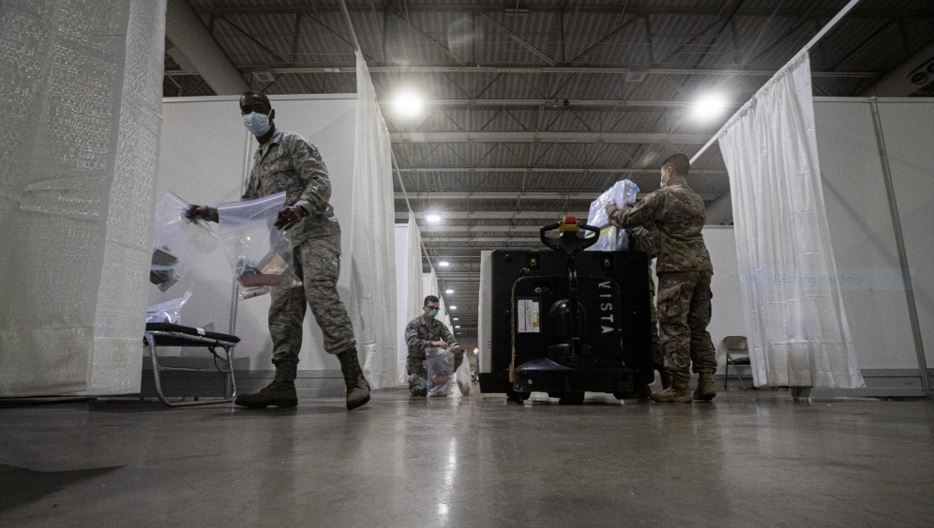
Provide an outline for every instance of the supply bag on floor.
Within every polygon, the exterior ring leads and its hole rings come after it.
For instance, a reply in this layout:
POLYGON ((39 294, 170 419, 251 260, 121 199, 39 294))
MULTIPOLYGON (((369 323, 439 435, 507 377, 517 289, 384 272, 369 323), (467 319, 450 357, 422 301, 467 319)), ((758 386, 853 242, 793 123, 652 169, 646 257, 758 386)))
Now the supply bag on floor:
POLYGON ((292 243, 286 232, 276 229, 275 224, 278 215, 285 205, 285 192, 258 199, 218 205, 219 228, 218 235, 225 249, 239 285, 241 298, 248 298, 267 293, 273 288, 285 288, 301 286, 302 282, 294 272, 292 243))
POLYGON ((146 313, 146 323, 160 323, 181 324, 181 311, 184 306, 192 295, 192 291, 186 291, 182 297, 177 298, 148 307, 146 313))
POLYGON ((190 271, 199 260, 216 249, 218 241, 212 230, 203 222, 192 222, 186 218, 185 213, 191 205, 170 191, 162 198, 155 211, 150 278, 150 282, 155 285, 162 291, 167 291, 190 271))
POLYGON ((456 385, 461 396, 466 397, 470 395, 471 378, 468 361, 465 353, 464 359, 455 372, 454 377, 456 381, 456 385))
POLYGON ((430 397, 444 397, 450 395, 454 382, 454 355, 451 351, 435 347, 431 347, 427 349, 426 358, 426 368, 428 376, 427 385, 428 389, 426 394, 430 397))
POLYGON ((628 205, 635 203, 639 190, 638 186, 630 180, 624 179, 616 183, 591 203, 587 223, 589 225, 601 228, 600 238, 597 243, 590 247, 589 251, 613 251, 628 249, 629 243, 626 232, 613 226, 609 225, 609 218, 606 211, 606 206, 610 203, 614 203, 618 209, 622 209, 628 205))

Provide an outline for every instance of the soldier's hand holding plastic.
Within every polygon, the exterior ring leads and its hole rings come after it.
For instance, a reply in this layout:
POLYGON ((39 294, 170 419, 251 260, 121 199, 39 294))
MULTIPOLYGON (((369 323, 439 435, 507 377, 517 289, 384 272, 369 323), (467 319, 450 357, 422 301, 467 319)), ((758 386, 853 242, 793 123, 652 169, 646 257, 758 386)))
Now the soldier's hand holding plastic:
POLYGON ((448 344, 444 340, 440 339, 439 340, 432 342, 432 345, 439 348, 446 349, 448 348, 448 344))
POLYGON ((303 217, 302 210, 296 206, 290 206, 279 212, 275 225, 276 228, 281 229, 289 229, 301 221, 303 217))
POLYGON ((199 220, 203 220, 215 222, 218 222, 218 212, 216 208, 205 205, 191 205, 185 212, 185 217, 190 221, 194 222, 199 220))
POLYGON ((610 201, 605 207, 608 217, 612 218, 613 215, 618 209, 616 205, 613 201, 610 201))

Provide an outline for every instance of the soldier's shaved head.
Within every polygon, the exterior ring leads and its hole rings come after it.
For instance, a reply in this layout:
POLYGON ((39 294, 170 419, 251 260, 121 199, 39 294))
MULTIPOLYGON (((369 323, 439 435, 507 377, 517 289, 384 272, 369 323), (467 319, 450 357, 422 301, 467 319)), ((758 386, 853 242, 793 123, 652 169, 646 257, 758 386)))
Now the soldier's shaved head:
POLYGON ((690 160, 684 153, 677 153, 670 156, 662 163, 660 168, 664 169, 667 168, 671 168, 678 176, 686 177, 690 169, 690 160))
POLYGON ((241 94, 239 103, 242 114, 247 114, 254 111, 265 114, 270 114, 272 107, 267 95, 261 91, 249 90, 241 94))

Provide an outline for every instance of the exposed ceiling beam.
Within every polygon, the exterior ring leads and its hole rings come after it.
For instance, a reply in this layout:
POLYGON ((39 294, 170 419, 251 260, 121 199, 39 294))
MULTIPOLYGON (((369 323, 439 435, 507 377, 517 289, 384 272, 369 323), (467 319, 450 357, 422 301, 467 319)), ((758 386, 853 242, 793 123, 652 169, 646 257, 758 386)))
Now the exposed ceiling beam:
POLYGON ((514 32, 488 15, 481 13, 481 15, 485 21, 503 33, 509 38, 526 49, 533 54, 541 59, 546 63, 552 66, 555 66, 555 61, 550 57, 514 32))
MULTIPOLYGON (((496 99, 477 98, 473 99, 425 99, 425 104, 429 106, 491 106, 500 107, 504 106, 553 107, 562 109, 567 108, 594 107, 599 108, 605 107, 622 108, 690 108, 695 102, 686 100, 654 100, 570 99, 496 99)), ((743 104, 742 102, 727 103, 727 107, 737 108, 743 104)), ((386 100, 380 100, 380 105, 392 105, 394 101, 386 100)))
POLYGON ((476 225, 464 226, 442 225, 427 225, 419 227, 423 233, 440 232, 467 233, 474 232, 492 232, 515 233, 538 233, 541 226, 535 225, 521 225, 517 226, 507 225, 476 225))
MULTIPOLYGON (((444 73, 467 74, 575 74, 598 75, 624 75, 628 73, 669 76, 696 75, 736 77, 772 77, 777 71, 768 69, 702 68, 645 68, 638 66, 604 67, 566 66, 561 67, 479 66, 433 65, 407 66, 393 65, 385 66, 375 65, 368 68, 370 73, 387 73, 391 74, 408 73, 439 74, 444 73)), ((271 72, 275 74, 322 74, 326 73, 355 74, 357 68, 353 65, 331 66, 308 65, 304 66, 279 66, 267 64, 239 64, 238 69, 248 72, 257 71, 271 72)), ((874 78, 879 76, 880 72, 864 71, 812 71, 812 77, 853 78, 874 78)), ((182 71, 168 70, 165 75, 191 75, 182 71)))
MULTIPOLYGON (((433 0, 422 4, 407 2, 404 10, 410 12, 424 12, 497 13, 511 16, 541 13, 560 13, 566 9, 559 4, 529 7, 523 6, 518 9, 507 7, 497 3, 485 4, 464 3, 460 4, 440 4, 433 0)), ((340 7, 337 3, 329 5, 223 6, 198 7, 197 13, 218 15, 233 14, 260 14, 318 13, 340 12, 340 7)), ((803 17, 821 19, 832 17, 837 13, 838 9, 804 9, 791 7, 776 9, 769 7, 741 7, 735 15, 745 17, 803 17)), ((719 16, 722 10, 700 7, 649 4, 627 6, 626 13, 636 15, 719 16)), ((897 9, 857 9, 847 16, 854 18, 873 18, 878 19, 901 18, 934 18, 934 10, 929 8, 897 9)), ((619 14, 620 8, 611 4, 580 4, 567 9, 569 13, 619 14)), ((348 5, 347 9, 352 13, 372 14, 384 10, 381 5, 362 4, 348 5)))
MULTIPOLYGON (((521 198, 525 200, 580 200, 593 201, 595 197, 594 192, 524 192, 504 191, 502 192, 442 192, 420 193, 408 193, 408 200, 415 200, 423 199, 435 201, 460 200, 515 200, 521 198)), ((704 200, 712 200, 718 198, 722 194, 715 194, 699 193, 704 200)), ((396 200, 404 200, 406 195, 398 191, 394 196, 396 200)))
MULTIPOLYGON (((481 219, 556 219, 558 215, 565 213, 560 213, 556 208, 551 210, 533 211, 524 210, 510 211, 446 211, 442 213, 444 219, 468 220, 481 219)), ((397 211, 396 216, 396 221, 408 219, 408 211, 397 211)), ((423 220, 427 213, 423 212, 416 212, 415 217, 423 220)), ((566 213, 574 215, 578 217, 584 216, 588 213, 576 212, 578 213, 566 213)))
POLYGON ((446 131, 444 132, 394 132, 390 134, 393 143, 450 143, 455 142, 478 143, 568 143, 656 144, 703 145, 714 134, 666 133, 623 133, 577 132, 568 131, 562 132, 484 132, 446 131))
MULTIPOLYGON (((401 167, 396 170, 402 173, 521 173, 525 172, 532 173, 563 173, 586 174, 650 174, 657 175, 659 170, 657 167, 643 168, 598 168, 576 167, 455 167, 401 167)), ((726 176, 727 172, 723 170, 707 170, 701 169, 689 171, 692 176, 701 175, 726 176)))

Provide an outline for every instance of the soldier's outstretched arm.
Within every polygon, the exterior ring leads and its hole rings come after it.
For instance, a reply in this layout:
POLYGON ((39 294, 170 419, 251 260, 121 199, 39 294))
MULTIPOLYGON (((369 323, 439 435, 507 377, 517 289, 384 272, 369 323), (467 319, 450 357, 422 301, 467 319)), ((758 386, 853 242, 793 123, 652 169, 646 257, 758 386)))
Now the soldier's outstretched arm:
POLYGON ((650 225, 654 223, 656 219, 656 215, 663 197, 658 193, 652 193, 641 200, 630 206, 620 210, 613 211, 610 215, 611 222, 618 227, 625 228, 650 225))
POLYGON ((443 341, 445 341, 450 349, 461 349, 460 345, 456 341, 455 337, 451 331, 442 322, 442 332, 441 337, 443 341))

